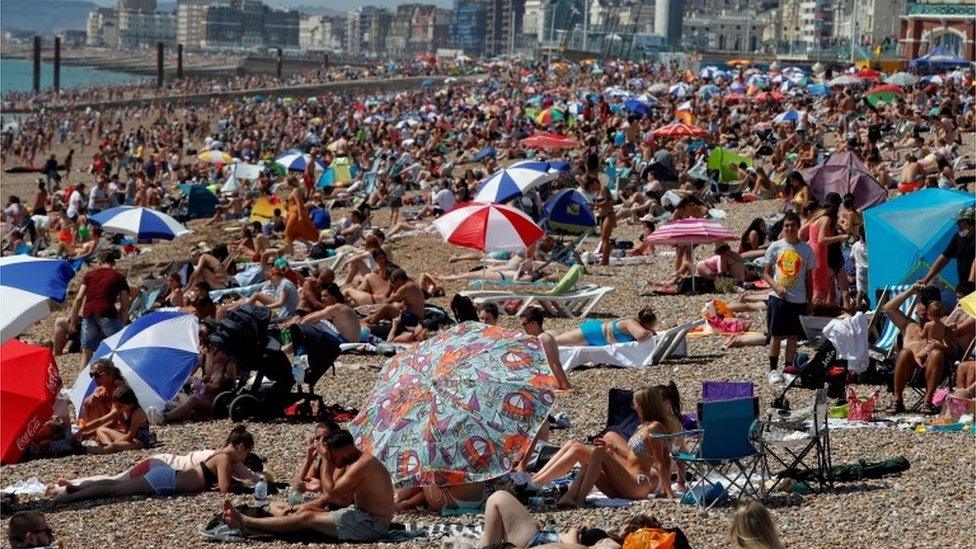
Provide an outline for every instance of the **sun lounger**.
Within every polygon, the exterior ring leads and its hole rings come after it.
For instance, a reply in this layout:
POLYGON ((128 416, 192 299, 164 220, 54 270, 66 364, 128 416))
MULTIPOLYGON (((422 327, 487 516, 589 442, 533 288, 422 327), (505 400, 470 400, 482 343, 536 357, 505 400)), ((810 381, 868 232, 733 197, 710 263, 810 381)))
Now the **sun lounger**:
POLYGON ((556 295, 515 293, 510 291, 465 291, 460 294, 469 298, 477 304, 486 303, 494 303, 499 306, 499 310, 505 310, 505 305, 510 301, 514 300, 521 301, 521 305, 515 314, 519 314, 531 306, 536 305, 542 307, 550 316, 562 316, 580 318, 585 318, 604 296, 613 291, 614 287, 587 285, 572 291, 556 295))
POLYGON ((594 364, 631 368, 635 368, 658 364, 669 358, 685 356, 686 350, 685 337, 689 331, 703 322, 699 320, 673 327, 646 340, 600 346, 571 346, 559 348, 560 358, 563 368, 567 371, 583 365, 594 364))

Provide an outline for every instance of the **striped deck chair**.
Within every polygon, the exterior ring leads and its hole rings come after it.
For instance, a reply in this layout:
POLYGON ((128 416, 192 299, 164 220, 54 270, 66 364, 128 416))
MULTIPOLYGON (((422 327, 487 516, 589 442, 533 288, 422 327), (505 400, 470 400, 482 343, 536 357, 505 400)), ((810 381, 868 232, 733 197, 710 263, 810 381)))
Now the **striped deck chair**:
MULTIPOLYGON (((884 288, 881 292, 872 322, 869 326, 869 331, 874 337, 873 342, 870 346, 870 350, 880 355, 883 360, 889 358, 895 349, 899 334, 899 330, 882 311, 885 304, 895 296, 909 289, 912 285, 892 285, 884 288)), ((917 297, 913 295, 903 302, 900 309, 905 315, 911 317, 915 307, 917 297)))

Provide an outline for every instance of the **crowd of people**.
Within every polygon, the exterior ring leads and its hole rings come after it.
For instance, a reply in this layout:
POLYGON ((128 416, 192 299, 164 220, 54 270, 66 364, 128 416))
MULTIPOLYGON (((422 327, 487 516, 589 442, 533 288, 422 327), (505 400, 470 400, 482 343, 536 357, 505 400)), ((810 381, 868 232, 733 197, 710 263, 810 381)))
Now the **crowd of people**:
MULTIPOLYGON (((311 98, 214 99, 201 109, 170 103, 78 112, 37 112, 3 134, 1 162, 31 165, 46 155, 32 200, 8 196, 4 253, 69 258, 84 271, 67 316, 55 320, 54 353, 78 352, 96 388, 82 403, 77 432, 63 419, 33 446, 43 450, 56 438, 93 455, 153 448, 153 424, 210 419, 217 395, 235 386, 240 373, 231 352, 211 338, 217 322, 244 311, 266 310, 290 357, 302 346, 286 340, 305 326, 331 347, 354 343, 401 345, 424 341, 444 325, 429 301, 445 294, 445 281, 559 282, 576 262, 665 261, 650 241, 623 243, 618 227, 632 223, 646 240, 666 221, 708 218, 723 203, 768 200, 771 215, 754 219, 737 240, 717 245, 709 256, 695 262, 692 246, 678 246, 669 278, 646 281, 649 290, 665 295, 728 290, 743 292, 732 310, 766 312, 766 334, 732 336, 727 345, 767 345, 771 385, 801 373, 796 344, 803 335, 800 316, 853 314, 870 306, 861 197, 813 189, 802 173, 833 154, 854 153, 886 194, 906 194, 925 187, 971 189, 960 138, 976 126, 971 70, 934 85, 921 81, 889 104, 866 102, 864 87, 836 86, 827 96, 815 95, 779 71, 732 70, 721 77, 653 63, 552 64, 512 61, 482 65, 484 79, 359 98, 327 93, 311 98), (539 220, 546 200, 561 189, 576 189, 597 217, 598 246, 582 255, 550 235, 518 252, 456 255, 451 264, 480 261, 464 273, 406 272, 390 241, 431 230, 429 221, 473 199, 487 175, 522 158, 564 163, 551 181, 509 202, 539 220), (200 362, 194 389, 157 410, 144 409, 112 360, 89 361, 100 344, 130 322, 131 301, 151 279, 162 286, 153 304, 193 313, 200 321, 200 362), (222 195, 210 224, 239 223, 234 236, 193 246, 184 258, 154 267, 138 284, 115 267, 120 251, 89 216, 121 204, 161 209, 178 202, 180 185, 200 185, 222 195), (717 146, 751 159, 723 166, 720 180, 703 168, 717 146), (204 152, 219 152, 260 169, 258 176, 237 181, 233 165, 199 158, 204 152), (674 138, 655 132, 663 123, 691 118, 710 140, 688 134, 674 138), (567 150, 527 145, 523 140, 546 129, 575 143, 567 150), (321 184, 322 172, 342 164, 359 167, 348 179, 321 184), (274 159, 292 149, 304 154, 304 168, 283 167, 274 159), (776 122, 777 113, 799 111, 797 118, 776 122), (48 152, 72 147, 66 156, 48 152), (268 203, 272 212, 254 215, 268 203)), ((395 513, 418 507, 485 508, 484 546, 538 547, 618 546, 638 530, 662 528, 654 518, 639 517, 612 531, 544 531, 514 495, 484 483, 396 490, 383 462, 356 447, 349 432, 332 423, 317 426, 291 487, 314 497, 295 505, 270 507, 266 517, 243 514, 228 501, 221 511, 225 523, 242 531, 282 534, 313 532, 347 541, 373 541, 384 538, 395 513)), ((687 478, 670 453, 684 446, 681 400, 673 383, 636 389, 632 403, 640 424, 631 436, 608 430, 590 442, 570 440, 539 464, 531 453, 515 468, 541 487, 568 475, 573 480, 556 504, 581 506, 594 486, 609 497, 678 499, 687 478)), ((958 385, 972 394, 975 362, 968 361, 976 320, 949 308, 927 286, 952 259, 958 268, 957 299, 974 290, 973 208, 957 212, 958 233, 917 285, 883 307, 905 337, 894 367, 895 414, 905 411, 900 395, 914 370, 923 370, 927 387, 923 412, 934 413, 933 395, 948 361, 959 359, 958 385), (902 302, 914 293, 922 296, 914 319, 898 311, 902 302)), ((191 493, 261 480, 246 466, 256 440, 238 425, 220 448, 179 456, 156 453, 116 476, 57 481, 48 490, 61 503, 113 496, 191 493)), ((658 318, 651 306, 639 306, 633 316, 584 322, 560 334, 545 331, 543 308, 527 307, 518 317, 525 334, 536 337, 558 390, 571 388, 558 347, 611 345, 645 341, 657 334, 658 318)), ((759 503, 748 503, 736 511, 730 544, 743 547, 782 547, 769 514, 759 503)), ((42 517, 21 515, 8 530, 12 544, 52 539, 42 517)), ((495 325, 501 311, 491 303, 479 305, 468 319, 495 325)), ((234 81, 248 88, 260 82, 250 77, 234 81)))

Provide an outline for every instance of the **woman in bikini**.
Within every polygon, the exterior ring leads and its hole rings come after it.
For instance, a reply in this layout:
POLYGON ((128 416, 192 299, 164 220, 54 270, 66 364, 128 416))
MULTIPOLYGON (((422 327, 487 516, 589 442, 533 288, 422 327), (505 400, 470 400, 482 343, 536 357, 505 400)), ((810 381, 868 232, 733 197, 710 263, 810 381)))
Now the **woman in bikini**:
POLYGON ((601 346, 610 344, 643 341, 654 335, 657 318, 651 306, 647 305, 643 308, 633 317, 618 319, 606 322, 593 319, 585 320, 578 328, 556 335, 555 340, 559 346, 601 346))
POLYGON ((253 482, 260 479, 243 466, 244 459, 252 452, 254 444, 253 437, 242 424, 233 428, 226 440, 224 447, 205 457, 198 452, 185 456, 175 456, 182 459, 161 459, 159 455, 147 458, 148 463, 141 462, 126 473, 109 478, 91 478, 73 482, 59 481, 60 486, 52 489, 54 502, 69 503, 101 498, 140 495, 159 495, 190 494, 208 490, 215 486, 223 493, 229 492, 235 479, 240 478, 253 482))
POLYGON ((671 487, 671 459, 668 449, 671 443, 655 438, 655 435, 673 435, 681 431, 682 427, 662 389, 655 386, 638 390, 633 396, 633 407, 642 422, 628 441, 612 430, 595 440, 595 447, 569 440, 531 480, 538 484, 546 484, 566 474, 578 463, 592 466, 599 464, 600 475, 596 482, 601 491, 609 496, 637 500, 646 498, 651 495, 663 495, 671 499, 675 497, 671 487))
MULTIPOLYGON (((928 414, 936 412, 932 400, 936 388, 942 377, 942 373, 945 367, 946 347, 943 343, 928 339, 925 326, 926 319, 917 320, 904 314, 900 309, 903 302, 924 287, 920 282, 885 303, 884 311, 892 323, 897 327, 903 338, 902 350, 897 355, 894 373, 894 403, 885 411, 889 414, 904 413, 903 393, 915 369, 922 369, 925 375, 926 389, 922 412, 928 414)), ((941 302, 934 300, 926 305, 919 306, 927 318, 932 313, 941 318, 941 302)), ((929 334, 935 333, 935 329, 930 329, 929 334)))

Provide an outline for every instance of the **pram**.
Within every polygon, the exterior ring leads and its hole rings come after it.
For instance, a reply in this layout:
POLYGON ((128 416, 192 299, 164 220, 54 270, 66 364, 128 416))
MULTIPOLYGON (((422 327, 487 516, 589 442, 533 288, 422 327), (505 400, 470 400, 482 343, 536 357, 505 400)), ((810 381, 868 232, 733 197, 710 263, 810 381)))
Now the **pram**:
POLYGON ((293 418, 317 419, 325 413, 326 407, 321 396, 314 393, 315 384, 334 362, 340 352, 338 340, 317 327, 309 325, 296 325, 287 329, 293 344, 307 359, 307 368, 292 365, 270 328, 270 311, 262 307, 247 305, 228 312, 227 317, 219 322, 209 342, 222 349, 237 364, 238 382, 234 389, 218 394, 214 401, 214 417, 228 417, 235 422, 250 419, 270 420, 285 417, 287 409, 297 404, 293 418))
POLYGON ((801 362, 799 354, 797 362, 801 369, 800 373, 787 383, 784 389, 771 403, 771 407, 782 410, 790 410, 790 405, 786 395, 790 390, 796 387, 813 390, 822 389, 826 384, 828 398, 843 399, 846 391, 847 377, 847 366, 846 361, 837 359, 837 353, 832 343, 824 337, 820 336, 813 339, 810 343, 812 354, 806 362, 801 362))

